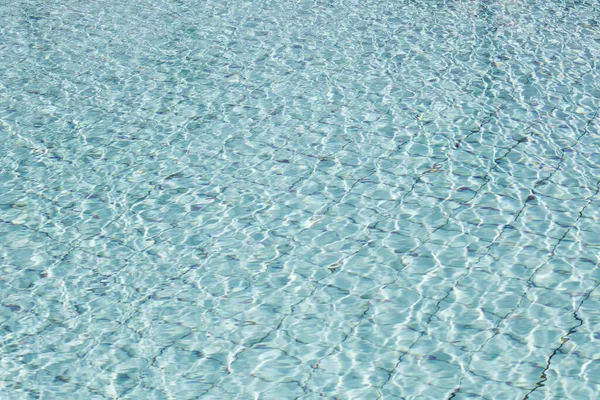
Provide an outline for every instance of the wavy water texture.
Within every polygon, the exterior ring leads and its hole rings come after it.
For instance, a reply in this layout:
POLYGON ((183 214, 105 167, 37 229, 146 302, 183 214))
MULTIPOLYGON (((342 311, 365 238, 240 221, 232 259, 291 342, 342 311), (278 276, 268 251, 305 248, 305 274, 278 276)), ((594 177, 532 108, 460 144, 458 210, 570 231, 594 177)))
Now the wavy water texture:
POLYGON ((465 399, 593 399, 600 391, 600 233, 600 64, 600 6, 594 1, 523 0, 324 1, 106 0, 7 0, 0 3, 0 394, 1 399, 465 399))

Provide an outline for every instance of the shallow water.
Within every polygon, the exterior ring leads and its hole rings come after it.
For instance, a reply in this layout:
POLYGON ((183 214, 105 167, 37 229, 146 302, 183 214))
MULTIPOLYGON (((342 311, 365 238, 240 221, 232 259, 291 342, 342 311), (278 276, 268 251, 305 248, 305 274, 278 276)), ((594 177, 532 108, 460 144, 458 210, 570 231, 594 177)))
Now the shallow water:
POLYGON ((314 399, 322 397, 344 399, 593 399, 600 391, 600 206, 600 120, 600 6, 594 1, 519 0, 462 1, 348 1, 4 0, 0 5, 0 398, 5 399, 314 399))

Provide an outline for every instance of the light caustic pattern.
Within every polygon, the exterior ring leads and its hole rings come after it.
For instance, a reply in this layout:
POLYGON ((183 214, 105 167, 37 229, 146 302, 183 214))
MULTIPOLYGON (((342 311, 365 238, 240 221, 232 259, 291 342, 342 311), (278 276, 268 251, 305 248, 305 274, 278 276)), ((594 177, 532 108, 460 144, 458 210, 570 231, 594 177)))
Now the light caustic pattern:
POLYGON ((592 399, 600 392, 600 232, 600 118, 600 8, 591 0, 384 1, 58 0, 5 0, 0 3, 0 387, 1 399, 313 399, 320 398, 357 399, 592 399))

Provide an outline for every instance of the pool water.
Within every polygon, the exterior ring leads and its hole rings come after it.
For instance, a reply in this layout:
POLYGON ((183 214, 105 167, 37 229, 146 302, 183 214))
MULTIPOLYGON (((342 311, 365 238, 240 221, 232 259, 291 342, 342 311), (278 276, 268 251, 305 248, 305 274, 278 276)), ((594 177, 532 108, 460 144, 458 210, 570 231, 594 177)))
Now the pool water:
POLYGON ((600 4, 592 0, 247 1, 237 0, 4 0, 0 8, 0 399, 595 399, 600 391, 600 4))

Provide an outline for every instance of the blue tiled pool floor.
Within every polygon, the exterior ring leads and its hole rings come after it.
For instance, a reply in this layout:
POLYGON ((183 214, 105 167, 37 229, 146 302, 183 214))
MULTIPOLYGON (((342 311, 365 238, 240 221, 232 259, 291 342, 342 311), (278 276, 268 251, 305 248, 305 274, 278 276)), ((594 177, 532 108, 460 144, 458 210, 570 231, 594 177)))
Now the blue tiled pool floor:
POLYGON ((600 6, 594 1, 551 0, 373 1, 55 0, 5 0, 0 9, 0 399, 595 399, 600 391, 600 57, 600 6))

